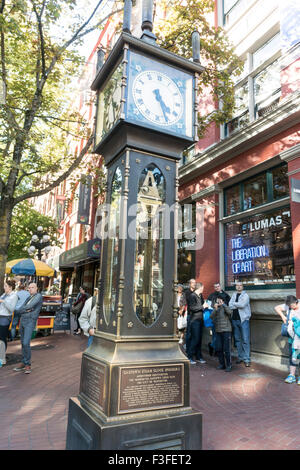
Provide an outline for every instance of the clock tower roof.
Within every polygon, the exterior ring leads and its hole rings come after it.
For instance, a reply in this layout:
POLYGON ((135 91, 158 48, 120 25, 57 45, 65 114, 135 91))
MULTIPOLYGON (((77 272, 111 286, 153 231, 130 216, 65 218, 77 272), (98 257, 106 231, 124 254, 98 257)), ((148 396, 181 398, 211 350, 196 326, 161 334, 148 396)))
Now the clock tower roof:
POLYGON ((153 58, 160 60, 165 63, 182 69, 187 72, 194 73, 202 73, 205 68, 198 63, 184 58, 154 44, 149 43, 141 39, 135 37, 130 34, 123 32, 103 65, 98 72, 91 86, 91 90, 95 91, 99 90, 110 74, 114 67, 117 63, 126 44, 131 48, 129 49, 149 55, 153 58))

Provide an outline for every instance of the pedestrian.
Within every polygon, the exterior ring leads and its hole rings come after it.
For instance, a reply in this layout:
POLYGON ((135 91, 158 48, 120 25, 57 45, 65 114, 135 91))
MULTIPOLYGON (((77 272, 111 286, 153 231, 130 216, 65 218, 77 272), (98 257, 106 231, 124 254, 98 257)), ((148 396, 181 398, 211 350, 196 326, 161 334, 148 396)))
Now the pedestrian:
POLYGON ((188 352, 191 338, 190 325, 190 320, 189 322, 190 317, 189 304, 190 299, 190 295, 194 292, 196 284, 196 280, 194 279, 190 279, 188 288, 184 290, 187 306, 187 319, 186 336, 185 340, 186 342, 185 346, 187 355, 188 355, 188 352))
MULTIPOLYGON (((184 318, 187 314, 186 312, 187 308, 186 297, 185 298, 184 288, 182 284, 178 284, 177 289, 177 304, 178 314, 179 316, 184 318)), ((184 344, 184 339, 186 328, 187 327, 181 328, 178 327, 178 332, 180 337, 179 342, 179 344, 184 344)))
MULTIPOLYGON (((214 292, 211 293, 208 297, 207 301, 211 303, 212 309, 215 304, 218 297, 219 297, 220 295, 224 302, 224 304, 228 306, 230 300, 230 296, 222 289, 220 284, 221 283, 217 282, 214 285, 214 292)), ((208 343, 208 348, 210 356, 214 356, 213 355, 215 351, 215 344, 216 338, 215 331, 215 327, 214 325, 211 329, 212 334, 212 338, 210 343, 208 343)))
POLYGON ((250 319, 251 315, 250 300, 248 294, 244 291, 242 282, 236 282, 236 292, 232 296, 229 303, 229 306, 232 310, 232 322, 234 338, 238 354, 237 364, 244 362, 246 367, 250 367, 251 362, 250 355, 250 319))
POLYGON ((224 300, 224 296, 220 293, 217 297, 214 305, 214 309, 211 315, 211 319, 212 319, 215 325, 216 338, 215 349, 219 360, 219 364, 218 369, 228 372, 232 371, 231 350, 231 339, 232 327, 231 322, 232 312, 230 308, 225 304, 224 300))
POLYGON ((81 335, 81 331, 80 326, 78 320, 85 303, 89 296, 88 297, 87 289, 83 286, 79 287, 79 292, 75 301, 73 305, 72 306, 72 313, 74 314, 76 323, 77 323, 77 328, 75 329, 73 334, 77 335, 81 335))
POLYGON ((285 304, 278 305, 274 308, 276 312, 282 319, 283 323, 287 323, 287 316, 289 316, 288 328, 288 332, 290 336, 288 339, 289 349, 289 375, 286 377, 285 382, 290 384, 296 382, 296 371, 298 365, 298 379, 297 384, 300 385, 300 380, 299 363, 297 359, 296 354, 293 355, 293 349, 296 350, 300 342, 299 335, 296 334, 293 319, 294 317, 300 321, 300 302, 296 297, 292 295, 288 295, 286 298, 285 304))
POLYGON ((202 356, 202 338, 204 325, 203 320, 203 310, 209 306, 204 300, 203 295, 202 295, 204 287, 202 283, 196 283, 195 291, 190 294, 189 301, 189 312, 190 342, 188 350, 188 357, 192 365, 196 364, 195 360, 196 361, 202 364, 206 363, 202 356))
POLYGON ((25 285, 20 282, 18 286, 17 297, 18 295, 18 301, 14 311, 14 314, 11 328, 10 335, 11 341, 15 338, 16 334, 16 328, 19 322, 21 315, 19 312, 20 308, 24 305, 25 301, 30 297, 30 293, 26 290, 25 289, 25 285))
POLYGON ((95 332, 96 324, 96 307, 98 291, 98 288, 94 288, 94 295, 86 300, 86 301, 81 312, 81 314, 78 320, 81 327, 85 335, 89 337, 87 347, 88 347, 92 344, 95 332))
POLYGON ((4 283, 4 294, 0 298, 0 367, 6 364, 6 359, 7 339, 9 331, 9 327, 12 318, 13 312, 17 303, 18 299, 16 292, 14 292, 15 286, 15 281, 11 280, 6 280, 4 283))
POLYGON ((38 291, 37 284, 33 282, 29 284, 28 288, 30 297, 28 297, 23 306, 20 308, 19 313, 21 314, 20 327, 20 331, 22 350, 22 363, 14 369, 15 372, 23 371, 27 374, 31 373, 31 349, 30 345, 32 334, 35 328, 38 317, 42 307, 43 301, 43 297, 38 291))

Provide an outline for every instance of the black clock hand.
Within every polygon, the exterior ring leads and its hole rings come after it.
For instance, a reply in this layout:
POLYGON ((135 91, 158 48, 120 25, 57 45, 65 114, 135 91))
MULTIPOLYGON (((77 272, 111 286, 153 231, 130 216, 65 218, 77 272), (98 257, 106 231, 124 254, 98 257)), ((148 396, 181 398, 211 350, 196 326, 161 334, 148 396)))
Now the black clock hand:
POLYGON ((152 91, 155 95, 156 100, 160 103, 161 108, 166 122, 168 121, 168 117, 167 117, 166 113, 170 113, 170 108, 166 106, 160 94, 159 88, 152 91))

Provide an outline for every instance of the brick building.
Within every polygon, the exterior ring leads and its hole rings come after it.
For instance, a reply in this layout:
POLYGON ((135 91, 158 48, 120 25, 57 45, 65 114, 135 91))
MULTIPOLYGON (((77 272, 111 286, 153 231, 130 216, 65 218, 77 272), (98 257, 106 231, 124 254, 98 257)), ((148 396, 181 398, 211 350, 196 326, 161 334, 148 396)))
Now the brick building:
POLYGON ((300 10, 299 3, 289 0, 282 7, 281 2, 267 0, 217 0, 214 23, 225 27, 238 55, 245 61, 244 70, 236 84, 236 112, 232 120, 219 128, 211 126, 206 136, 191 149, 183 160, 179 173, 179 197, 181 205, 192 206, 193 226, 202 232, 203 242, 201 248, 194 250, 195 240, 180 240, 178 262, 179 267, 178 276, 182 283, 194 277, 205 284, 205 296, 213 291, 213 283, 219 280, 230 294, 237 280, 242 280, 251 299, 252 315, 252 351, 257 358, 271 362, 284 361, 287 353, 285 341, 280 337, 280 321, 273 308, 277 303, 283 303, 287 294, 300 294, 300 199, 297 190, 300 177, 300 94, 299 90, 300 38, 299 23, 300 10))

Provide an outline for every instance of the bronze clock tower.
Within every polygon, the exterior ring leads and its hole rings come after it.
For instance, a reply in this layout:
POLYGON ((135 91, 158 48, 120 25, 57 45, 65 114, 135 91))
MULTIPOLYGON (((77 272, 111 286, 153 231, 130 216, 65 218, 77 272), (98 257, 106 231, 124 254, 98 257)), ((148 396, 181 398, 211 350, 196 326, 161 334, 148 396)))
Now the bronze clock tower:
POLYGON ((202 449, 202 415, 190 409, 189 362, 180 349, 176 332, 177 305, 176 300, 177 276, 177 208, 178 166, 182 151, 196 141, 196 100, 197 78, 203 69, 198 60, 198 33, 194 33, 194 61, 184 59, 157 46, 152 31, 152 2, 144 3, 143 32, 141 39, 132 36, 129 31, 131 0, 125 0, 123 31, 105 63, 100 65, 91 88, 97 92, 97 104, 94 152, 103 155, 107 169, 107 199, 103 209, 101 271, 97 309, 97 330, 92 344, 83 355, 79 396, 70 399, 67 444, 68 449, 121 449, 125 450, 156 449, 202 449))

